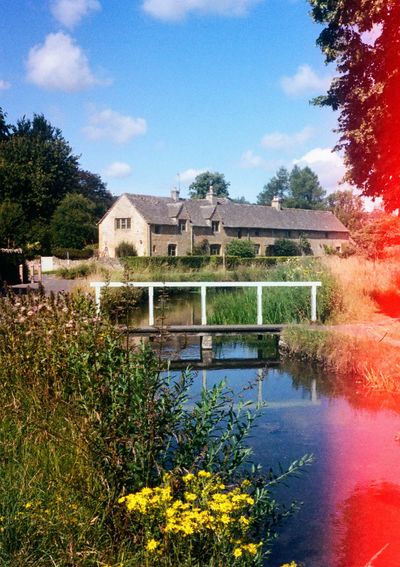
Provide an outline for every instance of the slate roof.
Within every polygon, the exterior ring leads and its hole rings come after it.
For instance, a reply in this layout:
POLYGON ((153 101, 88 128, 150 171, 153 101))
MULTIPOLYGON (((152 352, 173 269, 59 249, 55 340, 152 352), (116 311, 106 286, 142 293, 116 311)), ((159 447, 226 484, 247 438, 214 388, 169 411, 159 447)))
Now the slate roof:
POLYGON ((206 199, 180 199, 176 201, 169 197, 159 197, 143 195, 127 194, 128 199, 149 224, 174 225, 178 224, 178 218, 190 219, 194 226, 210 226, 211 219, 220 220, 223 226, 230 228, 263 228, 293 230, 326 231, 348 233, 348 229, 331 212, 289 208, 278 210, 273 207, 257 205, 238 204, 223 198, 215 198, 213 205, 206 199))

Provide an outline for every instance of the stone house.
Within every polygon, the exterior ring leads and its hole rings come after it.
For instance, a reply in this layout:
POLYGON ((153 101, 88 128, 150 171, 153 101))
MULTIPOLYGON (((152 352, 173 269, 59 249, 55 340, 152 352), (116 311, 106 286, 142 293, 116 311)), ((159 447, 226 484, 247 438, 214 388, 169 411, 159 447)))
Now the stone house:
POLYGON ((122 194, 99 222, 99 252, 101 256, 115 257, 115 248, 123 241, 134 245, 139 256, 185 255, 193 252, 194 246, 199 246, 207 239, 211 255, 224 255, 226 244, 233 239, 242 238, 250 239, 255 244, 257 254, 263 256, 268 254, 268 247, 273 244, 277 238, 288 238, 298 242, 301 235, 308 239, 315 255, 323 255, 326 245, 340 251, 342 245, 349 241, 349 231, 331 212, 288 208, 282 208, 278 199, 274 199, 272 206, 237 204, 228 199, 215 196, 211 187, 205 199, 180 199, 178 190, 172 189, 170 197, 161 197, 132 194, 122 194))

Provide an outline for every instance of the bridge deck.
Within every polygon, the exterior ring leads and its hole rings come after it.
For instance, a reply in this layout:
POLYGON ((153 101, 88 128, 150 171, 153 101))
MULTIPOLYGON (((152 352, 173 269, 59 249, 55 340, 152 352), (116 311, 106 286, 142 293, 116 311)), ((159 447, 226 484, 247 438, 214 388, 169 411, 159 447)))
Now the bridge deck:
POLYGON ((183 334, 200 336, 211 335, 229 335, 252 334, 279 334, 285 328, 289 326, 285 324, 275 325, 259 325, 254 324, 250 325, 168 325, 163 327, 151 326, 132 327, 128 326, 119 326, 119 330, 135 335, 147 335, 174 334, 183 334))

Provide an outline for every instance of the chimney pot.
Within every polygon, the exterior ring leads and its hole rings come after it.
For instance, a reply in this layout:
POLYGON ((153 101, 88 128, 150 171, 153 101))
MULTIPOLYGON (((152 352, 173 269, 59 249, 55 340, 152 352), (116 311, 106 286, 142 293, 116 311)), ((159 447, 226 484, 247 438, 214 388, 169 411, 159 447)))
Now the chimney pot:
POLYGON ((274 196, 271 203, 272 208, 276 209, 277 210, 281 210, 281 200, 278 196, 274 196))
POLYGON ((174 201, 178 201, 179 199, 180 190, 175 187, 174 186, 171 190, 171 197, 174 201))

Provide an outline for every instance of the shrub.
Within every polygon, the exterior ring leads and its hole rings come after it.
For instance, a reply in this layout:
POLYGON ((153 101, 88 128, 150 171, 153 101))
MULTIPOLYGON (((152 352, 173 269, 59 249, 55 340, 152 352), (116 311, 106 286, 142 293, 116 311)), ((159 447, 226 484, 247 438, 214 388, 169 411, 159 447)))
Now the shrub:
POLYGON ((301 249, 297 243, 289 239, 284 238, 276 239, 273 245, 269 247, 271 255, 276 256, 301 256, 301 249))
POLYGON ((209 242, 207 239, 203 239, 198 245, 193 245, 193 250, 190 255, 198 256, 209 255, 210 253, 210 249, 209 242))
POLYGON ((125 241, 121 241, 117 246, 115 250, 116 257, 121 258, 128 257, 137 256, 137 251, 134 245, 128 242, 125 241))
POLYGON ((304 255, 308 256, 313 255, 313 251, 310 243, 308 239, 302 234, 301 233, 299 240, 299 246, 300 250, 304 255))
POLYGON ((71 280, 79 278, 85 278, 92 274, 96 269, 94 265, 84 264, 78 264, 80 265, 69 267, 63 267, 56 270, 56 275, 62 278, 66 279, 71 280))
POLYGON ((54 256, 60 259, 80 260, 87 259, 93 257, 93 249, 84 247, 86 248, 82 249, 83 250, 72 248, 52 248, 52 252, 54 256))
POLYGON ((251 240, 245 239, 234 239, 226 245, 226 256, 234 256, 242 258, 252 258, 256 256, 255 248, 255 244, 251 240))

